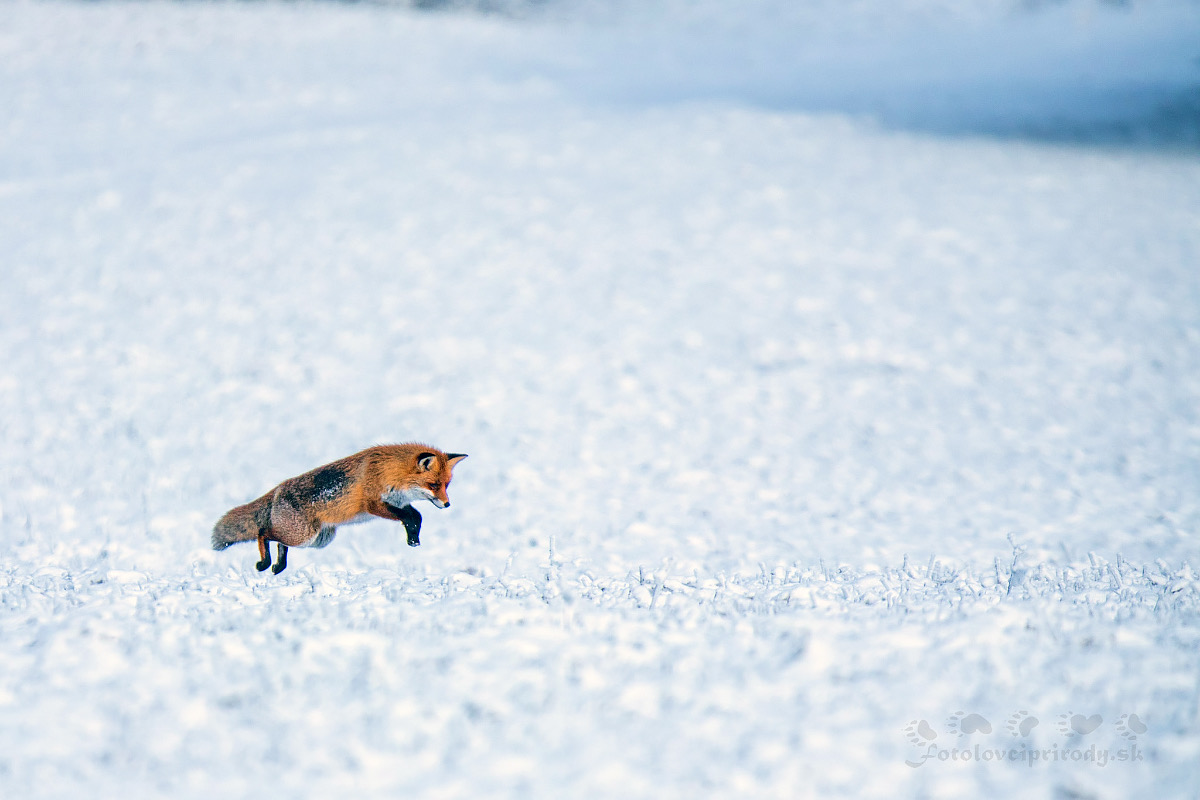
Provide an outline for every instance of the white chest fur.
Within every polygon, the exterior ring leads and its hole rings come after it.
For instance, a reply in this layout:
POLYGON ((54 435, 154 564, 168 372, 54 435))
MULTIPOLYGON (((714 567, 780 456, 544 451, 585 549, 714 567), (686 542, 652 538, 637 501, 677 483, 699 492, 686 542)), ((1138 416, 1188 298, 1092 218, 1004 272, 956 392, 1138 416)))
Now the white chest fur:
POLYGON ((430 499, 432 495, 426 490, 416 487, 412 487, 402 490, 390 489, 382 494, 381 498, 385 503, 398 508, 410 505, 415 502, 422 500, 430 499))

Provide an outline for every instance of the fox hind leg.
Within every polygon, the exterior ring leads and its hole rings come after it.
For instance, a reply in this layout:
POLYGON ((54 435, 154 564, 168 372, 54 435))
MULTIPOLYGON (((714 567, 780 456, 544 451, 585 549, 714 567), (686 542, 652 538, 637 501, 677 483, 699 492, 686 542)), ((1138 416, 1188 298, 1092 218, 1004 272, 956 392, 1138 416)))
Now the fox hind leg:
POLYGON ((260 561, 256 563, 256 569, 261 572, 266 570, 271 564, 268 542, 265 535, 260 533, 257 539, 260 556, 260 561))
POLYGON ((277 575, 285 569, 287 565, 287 560, 288 546, 279 541, 277 544, 277 557, 276 562, 272 568, 272 573, 277 575))

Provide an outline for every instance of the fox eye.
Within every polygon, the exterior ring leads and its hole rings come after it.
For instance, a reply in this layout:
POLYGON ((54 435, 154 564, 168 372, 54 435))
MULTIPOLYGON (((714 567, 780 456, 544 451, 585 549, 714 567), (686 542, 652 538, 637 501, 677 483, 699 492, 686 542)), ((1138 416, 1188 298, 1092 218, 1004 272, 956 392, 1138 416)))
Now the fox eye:
POLYGON ((435 492, 441 489, 441 484, 436 482, 429 485, 430 490, 435 492))

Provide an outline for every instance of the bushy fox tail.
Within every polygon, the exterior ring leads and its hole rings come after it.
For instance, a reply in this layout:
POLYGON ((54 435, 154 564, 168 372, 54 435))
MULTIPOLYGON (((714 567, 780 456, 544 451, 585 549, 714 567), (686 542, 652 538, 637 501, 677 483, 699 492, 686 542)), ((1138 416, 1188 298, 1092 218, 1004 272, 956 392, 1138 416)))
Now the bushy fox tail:
POLYGON ((232 509, 220 518, 215 525, 212 532, 212 548, 219 551, 235 543, 255 540, 261 532, 266 532, 270 526, 271 495, 268 494, 252 502, 232 509))

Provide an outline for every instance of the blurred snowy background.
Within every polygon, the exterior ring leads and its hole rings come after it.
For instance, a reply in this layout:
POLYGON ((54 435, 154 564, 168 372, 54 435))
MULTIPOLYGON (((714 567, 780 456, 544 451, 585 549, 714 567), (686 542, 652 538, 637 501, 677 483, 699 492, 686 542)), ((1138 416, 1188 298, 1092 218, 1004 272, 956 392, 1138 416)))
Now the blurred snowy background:
POLYGON ((1200 797, 1200 162, 1200 4, 1193 2, 553 2, 466 3, 2 3, 0 16, 0 797, 237 797, 255 794, 456 797, 1200 797), (208 550, 212 521, 283 479, 375 443, 417 439, 472 456, 458 468, 448 511, 426 507, 421 549, 384 521, 346 529, 328 550, 296 552, 280 577, 254 572, 254 547, 208 550))

